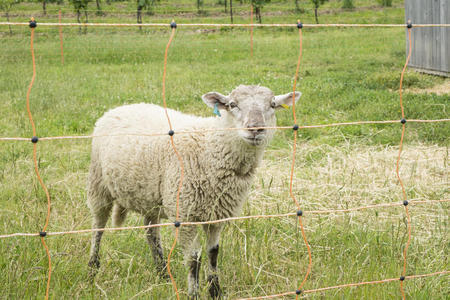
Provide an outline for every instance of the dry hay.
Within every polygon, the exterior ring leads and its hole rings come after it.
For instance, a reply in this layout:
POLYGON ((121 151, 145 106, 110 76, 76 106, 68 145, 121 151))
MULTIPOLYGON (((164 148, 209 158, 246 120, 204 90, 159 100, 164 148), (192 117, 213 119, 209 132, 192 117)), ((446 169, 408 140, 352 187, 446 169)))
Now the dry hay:
POLYGON ((430 88, 420 89, 419 88, 415 88, 407 89, 406 92, 417 94, 422 94, 424 93, 429 94, 433 93, 437 95, 446 95, 450 94, 450 79, 446 79, 442 84, 438 84, 430 88))
MULTIPOLYGON (((382 203, 398 203, 403 201, 401 189, 395 171, 399 147, 385 146, 372 146, 350 145, 337 147, 326 145, 315 146, 304 144, 297 147, 294 184, 294 193, 307 217, 307 210, 343 209, 382 203)), ((416 145, 405 145, 402 153, 400 165, 400 175, 404 183, 408 196, 408 200, 436 200, 449 199, 448 162, 449 155, 447 147, 416 145)), ((289 195, 289 172, 291 164, 291 154, 288 149, 268 151, 259 173, 247 207, 246 214, 265 214, 295 212, 296 207, 289 195)), ((446 210, 447 204, 411 206, 411 210, 415 231, 425 232, 448 217, 446 210)), ((403 206, 372 209, 347 213, 354 222, 364 223, 368 217, 376 214, 378 218, 397 223, 404 217, 403 206)), ((326 216, 331 220, 344 215, 341 213, 333 213, 326 216)), ((320 225, 309 221, 309 231, 320 225)), ((383 230, 374 223, 374 230, 383 230)), ((320 218, 312 214, 311 218, 320 218)))

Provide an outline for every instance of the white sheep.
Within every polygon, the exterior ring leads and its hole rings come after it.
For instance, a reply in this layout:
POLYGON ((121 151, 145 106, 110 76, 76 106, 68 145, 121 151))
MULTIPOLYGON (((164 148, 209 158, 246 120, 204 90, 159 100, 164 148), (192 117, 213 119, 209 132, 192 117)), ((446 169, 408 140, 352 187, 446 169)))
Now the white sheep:
MULTIPOLYGON (((274 129, 251 129, 255 127, 272 127, 276 125, 275 109, 292 104, 293 93, 276 96, 266 87, 239 85, 228 97, 214 91, 201 96, 208 106, 219 110, 221 117, 204 118, 188 115, 172 110, 167 110, 175 132, 173 139, 184 163, 185 174, 179 201, 180 242, 189 268, 188 291, 190 296, 197 297, 201 247, 196 226, 182 226, 185 221, 210 221, 239 215, 250 188, 255 171, 261 160, 264 150, 274 133, 274 129), (187 134, 177 134, 177 131, 222 128, 246 128, 247 129, 227 131, 209 131, 187 134)), ((168 136, 147 136, 153 133, 169 132, 169 128, 164 109, 152 104, 133 104, 119 107, 109 111, 97 121, 94 131, 95 136, 93 140, 90 170, 88 182, 88 204, 93 216, 93 228, 104 228, 112 210, 114 225, 120 225, 129 210, 143 214, 145 225, 159 223, 162 217, 176 222, 176 197, 180 175, 180 164, 173 150, 168 136)), ((207 251, 209 258, 209 292, 213 298, 220 297, 221 293, 217 273, 217 260, 219 245, 219 237, 223 224, 203 226, 207 236, 207 251)), ((161 244, 159 228, 148 228, 147 237, 158 271, 163 272, 166 267, 161 244)), ((89 264, 94 272, 99 266, 99 248, 103 231, 93 232, 89 264)), ((296 91, 295 102, 300 98, 301 93, 296 91)))

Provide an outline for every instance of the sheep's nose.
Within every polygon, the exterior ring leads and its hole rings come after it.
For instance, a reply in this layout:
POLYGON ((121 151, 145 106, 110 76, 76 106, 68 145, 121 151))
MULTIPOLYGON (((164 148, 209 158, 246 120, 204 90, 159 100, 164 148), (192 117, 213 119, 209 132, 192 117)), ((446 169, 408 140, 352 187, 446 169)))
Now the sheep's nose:
POLYGON ((249 132, 250 131, 252 134, 257 135, 255 134, 260 134, 264 132, 265 132, 265 130, 264 128, 260 128, 260 127, 264 127, 264 125, 256 124, 252 124, 254 125, 248 125, 247 127, 249 132))

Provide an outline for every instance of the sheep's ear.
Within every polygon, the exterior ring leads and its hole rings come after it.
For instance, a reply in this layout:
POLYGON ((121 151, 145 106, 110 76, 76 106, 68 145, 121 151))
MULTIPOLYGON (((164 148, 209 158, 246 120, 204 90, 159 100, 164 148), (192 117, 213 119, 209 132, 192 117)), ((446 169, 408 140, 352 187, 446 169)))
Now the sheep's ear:
MULTIPOLYGON (((272 107, 276 108, 280 108, 288 106, 292 106, 293 102, 292 103, 293 96, 293 92, 291 92, 289 93, 275 96, 273 100, 272 101, 272 107)), ((295 103, 298 101, 302 94, 298 91, 296 91, 295 94, 295 103)))
POLYGON ((217 103, 217 108, 220 109, 224 109, 226 108, 226 104, 230 101, 229 97, 221 94, 217 92, 210 92, 208 93, 203 95, 202 98, 205 104, 212 108, 214 108, 217 103))

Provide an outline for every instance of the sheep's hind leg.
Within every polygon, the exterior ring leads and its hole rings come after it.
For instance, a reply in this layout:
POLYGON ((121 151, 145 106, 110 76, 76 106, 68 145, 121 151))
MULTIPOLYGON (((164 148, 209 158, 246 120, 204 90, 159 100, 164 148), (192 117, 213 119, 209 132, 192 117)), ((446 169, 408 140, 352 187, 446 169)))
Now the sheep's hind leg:
POLYGON ((219 240, 222 227, 221 225, 205 225, 204 229, 207 235, 207 250, 209 261, 209 271, 207 279, 209 287, 209 293, 213 299, 217 299, 222 298, 222 292, 219 283, 219 279, 217 273, 217 261, 219 249, 219 240))
POLYGON ((180 244, 182 245, 184 254, 185 260, 189 268, 188 279, 188 292, 190 299, 198 299, 199 277, 201 262, 201 248, 200 244, 198 240, 198 234, 197 227, 191 226, 182 227, 179 229, 180 231, 180 244))
MULTIPOLYGON (((164 278, 168 279, 169 277, 166 271, 166 263, 163 255, 163 251, 161 243, 160 231, 160 227, 154 227, 150 228, 147 228, 147 232, 146 237, 152 253, 153 259, 157 269, 159 275, 164 278)), ((160 223, 158 218, 145 217, 144 222, 145 227, 150 224, 156 224, 160 223)))
MULTIPOLYGON (((101 239, 104 231, 94 231, 92 237, 90 254, 90 258, 88 266, 91 267, 90 274, 91 277, 95 276, 97 272, 100 265, 99 256, 99 252, 101 239)), ((92 229, 103 229, 105 226, 110 215, 112 207, 112 203, 110 202, 104 206, 97 209, 91 209, 93 216, 93 222, 92 229)))

